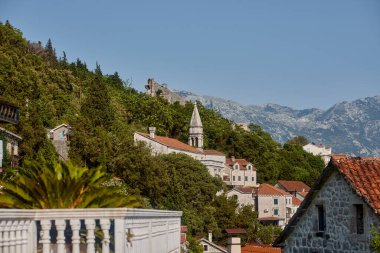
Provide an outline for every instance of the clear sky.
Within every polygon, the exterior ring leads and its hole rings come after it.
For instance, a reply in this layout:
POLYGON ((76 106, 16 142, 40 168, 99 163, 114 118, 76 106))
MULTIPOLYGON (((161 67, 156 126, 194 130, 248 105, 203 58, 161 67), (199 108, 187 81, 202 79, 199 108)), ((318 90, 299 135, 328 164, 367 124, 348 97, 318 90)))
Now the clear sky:
POLYGON ((0 0, 0 21, 9 20, 13 26, 19 28, 28 40, 46 42, 50 37, 58 55, 65 51, 70 62, 80 57, 92 70, 99 63, 104 73, 118 72, 123 79, 131 79, 136 89, 143 90, 147 79, 152 77, 160 83, 167 83, 171 89, 187 90, 200 95, 216 96, 247 104, 275 103, 300 109, 313 107, 326 108, 338 102, 376 95, 380 95, 380 0, 318 0, 313 1, 297 0, 170 0, 121 0, 117 1, 77 0, 0 0))

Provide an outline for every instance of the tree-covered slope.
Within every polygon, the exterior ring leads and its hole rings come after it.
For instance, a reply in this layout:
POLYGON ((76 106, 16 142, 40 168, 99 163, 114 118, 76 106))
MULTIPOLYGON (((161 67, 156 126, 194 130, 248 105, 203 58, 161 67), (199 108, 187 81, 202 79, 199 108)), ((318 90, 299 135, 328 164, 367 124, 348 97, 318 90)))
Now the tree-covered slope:
MULTIPOLYGON (((133 131, 146 131, 148 126, 155 126, 158 134, 172 137, 186 142, 193 105, 189 103, 184 106, 177 103, 171 104, 158 97, 151 97, 137 91, 119 77, 118 73, 104 76, 99 65, 93 72, 80 59, 70 64, 64 56, 58 59, 50 39, 46 46, 29 42, 22 37, 22 33, 8 24, 0 24, 0 99, 20 106, 20 122, 16 125, 0 124, 0 126, 10 130, 23 137, 20 150, 22 160, 53 159, 56 155, 54 149, 46 137, 47 129, 66 122, 72 126, 72 134, 70 141, 70 158, 74 164, 91 168, 101 166, 108 172, 124 180, 128 187, 130 193, 137 194, 146 199, 146 206, 184 210, 184 221, 194 233, 201 234, 212 228, 220 232, 222 228, 219 220, 213 218, 216 211, 215 193, 222 189, 222 183, 208 174, 206 168, 201 163, 183 155, 171 155, 152 157, 147 147, 133 144, 133 131)), ((257 167, 259 181, 274 183, 277 179, 302 180, 311 185, 323 167, 321 159, 304 152, 301 148, 295 145, 282 145, 276 142, 259 127, 252 125, 250 133, 241 129, 233 130, 230 120, 222 118, 219 114, 200 105, 199 110, 203 121, 205 137, 205 148, 216 149, 230 155, 250 160, 257 167)))

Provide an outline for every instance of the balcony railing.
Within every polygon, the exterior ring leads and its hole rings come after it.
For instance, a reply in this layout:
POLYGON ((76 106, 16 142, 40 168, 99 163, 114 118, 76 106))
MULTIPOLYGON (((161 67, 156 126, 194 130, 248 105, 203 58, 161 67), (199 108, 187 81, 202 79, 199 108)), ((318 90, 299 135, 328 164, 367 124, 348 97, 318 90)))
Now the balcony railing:
POLYGON ((0 121, 2 121, 10 123, 17 124, 19 120, 19 107, 9 104, 0 100, 0 121))
POLYGON ((27 210, 15 209, 0 209, 0 253, 34 253, 38 252, 47 253, 108 253, 112 252, 117 253, 180 253, 180 226, 181 212, 141 209, 119 208, 105 208, 103 209, 31 209, 27 210))

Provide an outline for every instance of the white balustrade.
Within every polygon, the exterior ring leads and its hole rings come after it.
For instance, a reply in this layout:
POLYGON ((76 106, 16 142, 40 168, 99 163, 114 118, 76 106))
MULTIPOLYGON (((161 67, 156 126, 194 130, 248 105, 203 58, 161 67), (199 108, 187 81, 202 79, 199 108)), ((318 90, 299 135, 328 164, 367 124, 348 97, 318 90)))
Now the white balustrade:
POLYGON ((84 249, 88 253, 94 253, 98 252, 105 253, 175 253, 180 252, 180 224, 181 212, 176 212, 156 210, 121 208, 110 208, 108 209, 46 209, 38 210, 0 209, 0 253, 34 253, 42 250, 42 253, 81 253, 84 249))

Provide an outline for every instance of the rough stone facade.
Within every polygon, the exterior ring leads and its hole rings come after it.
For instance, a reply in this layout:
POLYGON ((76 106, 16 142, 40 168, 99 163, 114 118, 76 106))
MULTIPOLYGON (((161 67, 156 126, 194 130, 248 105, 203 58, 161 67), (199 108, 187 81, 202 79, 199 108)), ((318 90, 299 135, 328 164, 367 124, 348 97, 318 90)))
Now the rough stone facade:
POLYGON ((147 85, 145 85, 146 93, 148 95, 152 96, 152 97, 156 96, 160 96, 165 99, 170 103, 173 103, 178 102, 182 105, 185 105, 186 101, 181 97, 175 93, 170 90, 165 84, 160 84, 156 82, 155 82, 153 78, 149 78, 147 82, 147 85))
POLYGON ((380 224, 379 218, 367 204, 360 198, 357 195, 348 184, 341 174, 334 172, 325 183, 312 201, 308 209, 300 219, 290 236, 286 240, 282 253, 299 253, 303 252, 312 253, 317 253, 321 252, 326 253, 342 253, 371 252, 370 245, 371 236, 370 231, 372 225, 377 226, 380 224), (363 205, 364 234, 357 233, 355 205, 363 205), (318 210, 317 206, 323 206, 325 211, 325 228, 324 232, 318 232, 318 210))

